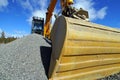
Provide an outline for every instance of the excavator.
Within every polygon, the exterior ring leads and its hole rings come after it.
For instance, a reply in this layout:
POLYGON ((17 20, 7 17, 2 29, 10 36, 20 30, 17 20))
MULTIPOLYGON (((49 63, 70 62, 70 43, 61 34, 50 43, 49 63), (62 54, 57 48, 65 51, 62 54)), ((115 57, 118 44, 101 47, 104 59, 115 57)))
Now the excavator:
POLYGON ((43 33, 44 37, 50 39, 52 43, 52 50, 50 64, 48 75, 49 80, 95 80, 120 72, 120 30, 119 30, 105 26, 98 24, 93 23, 89 21, 89 16, 87 11, 81 8, 79 10, 71 6, 75 3, 74 2, 73 0, 60 0, 61 4, 61 16, 57 16, 54 24, 51 30, 50 27, 50 23, 53 12, 55 7, 58 0, 50 0, 50 3, 48 7, 46 15, 46 19, 44 27, 44 31, 43 33))

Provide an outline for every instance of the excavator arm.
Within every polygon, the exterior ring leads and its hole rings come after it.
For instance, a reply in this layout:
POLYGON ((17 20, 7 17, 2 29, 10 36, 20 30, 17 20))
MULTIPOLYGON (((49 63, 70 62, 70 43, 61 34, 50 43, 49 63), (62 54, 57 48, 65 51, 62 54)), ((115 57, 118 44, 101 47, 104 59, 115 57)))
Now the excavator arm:
MULTIPOLYGON (((44 37, 48 37, 49 39, 50 35, 50 22, 52 15, 53 12, 55 7, 58 0, 51 0, 50 2, 50 6, 49 4, 46 15, 46 19, 44 27, 44 37)), ((73 0, 61 0, 61 5, 62 9, 67 6, 71 5, 73 2, 73 0)))
POLYGON ((44 27, 44 37, 49 37, 50 31, 50 22, 52 15, 53 12, 57 2, 57 0, 51 0, 49 7, 48 7, 46 15, 46 19, 44 27))

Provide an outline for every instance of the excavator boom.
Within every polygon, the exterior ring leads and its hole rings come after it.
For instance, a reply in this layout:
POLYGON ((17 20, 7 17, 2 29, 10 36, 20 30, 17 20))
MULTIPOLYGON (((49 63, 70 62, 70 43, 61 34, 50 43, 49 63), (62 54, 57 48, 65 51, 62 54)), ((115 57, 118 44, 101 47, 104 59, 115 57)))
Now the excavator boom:
POLYGON ((52 15, 53 12, 56 4, 57 2, 57 0, 51 0, 49 7, 48 7, 46 15, 46 19, 44 27, 44 37, 49 37, 50 33, 50 22, 52 15))

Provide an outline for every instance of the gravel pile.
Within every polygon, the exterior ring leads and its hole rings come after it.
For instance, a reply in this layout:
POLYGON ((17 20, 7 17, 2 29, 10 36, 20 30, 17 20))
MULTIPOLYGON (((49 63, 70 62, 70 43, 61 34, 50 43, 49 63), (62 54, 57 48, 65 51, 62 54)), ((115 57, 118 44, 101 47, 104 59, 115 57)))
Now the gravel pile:
POLYGON ((6 44, 0 44, 0 48, 4 46, 6 44))
POLYGON ((46 75, 48 71, 50 56, 51 51, 51 47, 47 40, 45 40, 42 36, 35 34, 31 34, 33 35, 30 35, 26 37, 19 39, 16 40, 8 44, 3 45, 5 46, 0 47, 0 80, 48 80, 46 75))
POLYGON ((100 79, 97 80, 120 80, 120 73, 112 75, 111 75, 107 77, 100 79))
MULTIPOLYGON (((16 40, 8 44, 1 44, 0 47, 0 80, 48 80, 47 75, 50 61, 51 49, 51 42, 46 39, 45 40, 42 36, 35 34, 33 34, 26 37, 19 39, 16 40)), ((119 74, 112 75, 108 77, 101 79, 98 80, 120 80, 120 73, 117 73, 119 74)))

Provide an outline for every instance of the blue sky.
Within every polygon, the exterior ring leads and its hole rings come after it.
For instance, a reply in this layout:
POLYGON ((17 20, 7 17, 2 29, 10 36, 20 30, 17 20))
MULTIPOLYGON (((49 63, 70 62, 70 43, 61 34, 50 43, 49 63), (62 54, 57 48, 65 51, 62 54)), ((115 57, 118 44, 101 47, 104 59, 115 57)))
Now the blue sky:
MULTIPOLYGON (((32 16, 37 16, 45 18, 45 13, 47 8, 50 1, 51 0, 0 0, 0 32, 3 31, 5 31, 7 37, 10 36, 20 37, 30 34, 31 30, 31 24, 32 16)), ((90 19, 92 22, 108 26, 116 28, 120 28, 120 12, 119 7, 120 0, 74 0, 74 7, 78 8, 82 7, 84 9, 89 11, 90 19)), ((59 0, 58 1, 57 6, 54 13, 57 13, 60 9, 60 7, 59 0)), ((52 18, 52 22, 56 19, 52 18)))

